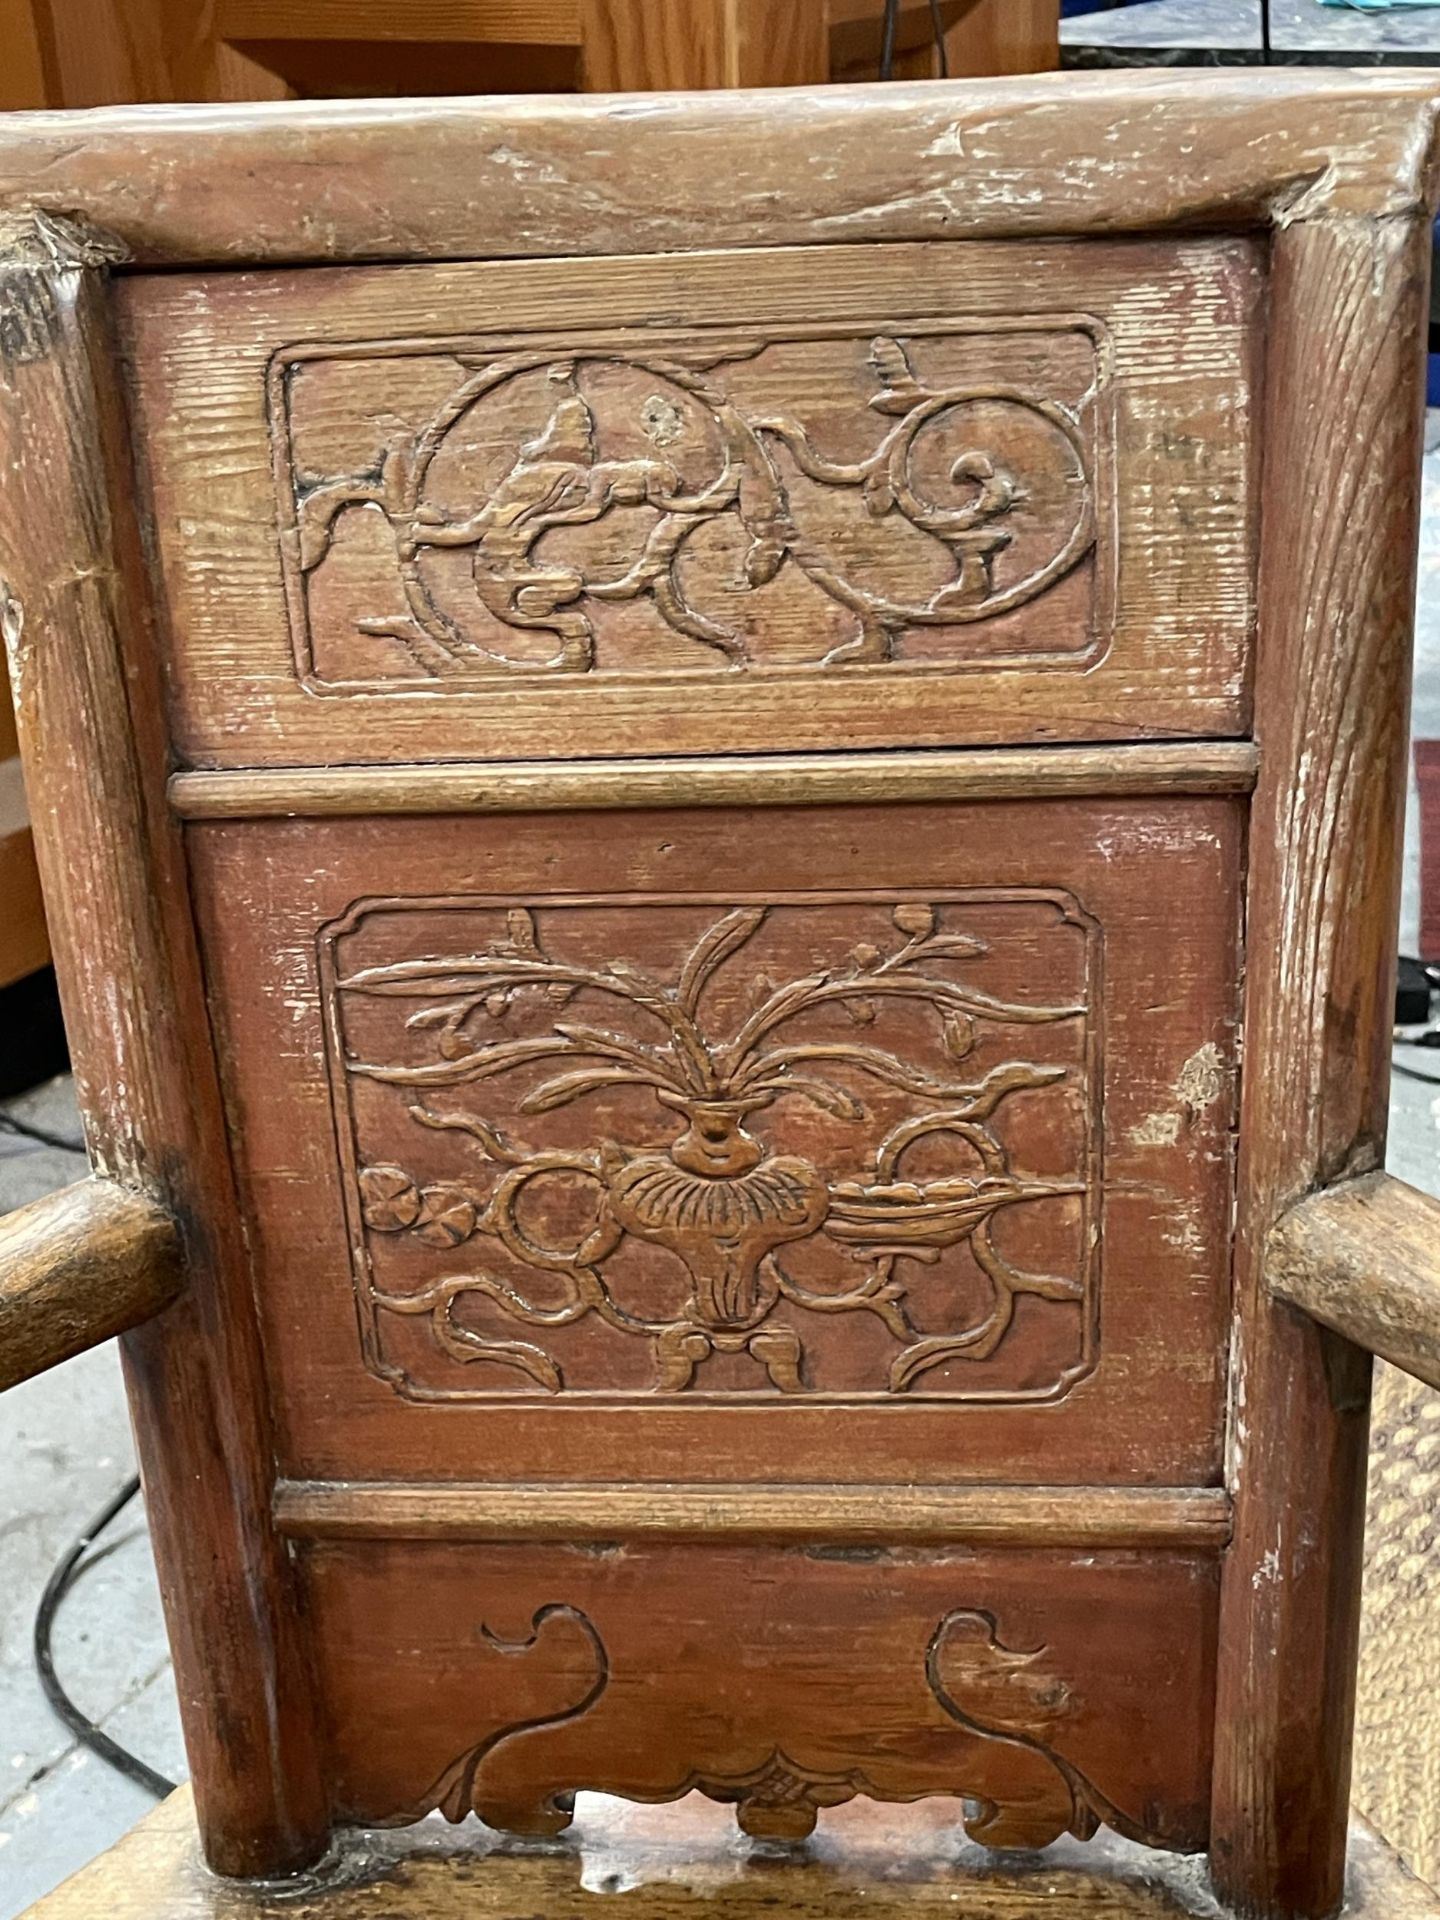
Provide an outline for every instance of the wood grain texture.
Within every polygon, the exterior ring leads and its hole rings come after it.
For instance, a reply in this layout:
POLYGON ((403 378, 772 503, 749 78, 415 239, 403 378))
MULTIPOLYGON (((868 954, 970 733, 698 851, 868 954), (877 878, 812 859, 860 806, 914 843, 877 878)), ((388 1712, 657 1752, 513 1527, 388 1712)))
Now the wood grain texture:
POLYGON ((866 1544, 922 1540, 969 1545, 1030 1545, 1041 1538, 1052 1547, 1200 1548, 1222 1546, 1229 1537, 1229 1497, 1222 1489, 982 1488, 950 1491, 899 1485, 886 1487, 669 1485, 401 1485, 280 1481, 274 1509, 282 1531, 299 1538, 521 1539, 528 1538, 759 1537, 866 1544))
POLYGON ((1059 0, 978 0, 946 35, 949 71, 955 77, 1036 74, 1057 68, 1060 63, 1059 28, 1059 0))
POLYGON ((1248 241, 949 247, 827 247, 575 265, 532 262, 275 275, 139 276, 121 295, 173 638, 174 729, 181 758, 201 766, 443 760, 673 754, 1238 735, 1247 723, 1244 654, 1254 621, 1254 367, 1263 258, 1248 241))
POLYGON ((1311 1195, 1288 1210, 1272 1231, 1265 1252, 1265 1276, 1272 1293, 1352 1342, 1433 1386, 1440 1387, 1440 1201, 1389 1175, 1376 1172, 1311 1195))
POLYGON ((588 92, 635 92, 647 90, 811 85, 827 81, 830 71, 826 12, 823 0, 802 0, 780 9, 765 0, 692 0, 680 7, 665 0, 580 0, 581 86, 588 92))
MULTIPOLYGON (((578 1796, 576 1824, 563 1842, 524 1843, 475 1831, 441 1845, 430 1832, 355 1836, 334 1876, 278 1889, 223 1882, 205 1870, 197 1849, 191 1790, 183 1787, 102 1856, 28 1911, 24 1920, 91 1920, 100 1910, 118 1920, 371 1920, 380 1901, 412 1920, 511 1920, 515 1914, 545 1914, 548 1920, 609 1920, 619 1885, 633 1920, 770 1920, 778 1903, 791 1920, 828 1920, 857 1909, 884 1920, 1043 1920, 1215 1920, 1199 1861, 1156 1853, 1106 1834, 1084 1845, 1069 1840, 1030 1858, 1012 1855, 1002 1863, 960 1835, 948 1805, 877 1806, 858 1801, 834 1811, 808 1846, 776 1861, 771 1848, 737 1838, 727 1810, 695 1797, 673 1807, 641 1807, 589 1793, 578 1796)), ((1357 1818, 1350 1832, 1351 1876, 1342 1920, 1437 1920, 1440 1897, 1412 1876, 1367 1823, 1357 1818)))
POLYGON ((821 805, 836 801, 893 802, 1247 792, 1254 783, 1259 758, 1249 741, 1101 748, 989 749, 982 752, 884 753, 726 757, 703 761, 597 759, 539 766, 524 763, 181 772, 167 786, 171 805, 182 820, 356 817, 394 814, 625 810, 660 805, 721 806, 821 805))
POLYGON ((723 247, 1257 226, 1349 210, 1384 216, 1424 204, 1436 91, 1432 77, 1273 70, 1262 75, 1101 74, 794 93, 766 91, 589 99, 178 108, 162 117, 113 110, 76 122, 67 115, 14 115, 0 131, 0 206, 77 211, 121 239, 139 264, 596 255, 723 247))
POLYGON ((189 1750, 211 1860, 224 1872, 280 1871, 302 1865, 324 1846, 325 1826, 284 1560, 269 1521, 270 1441, 177 835, 164 810, 158 697, 138 692, 133 723, 120 647, 141 645, 146 618, 126 467, 128 437, 116 388, 103 245, 59 222, 8 228, 0 268, 0 454, 9 475, 0 522, 0 602, 70 1046, 92 1164, 99 1175, 151 1198, 179 1222, 189 1288, 168 1314, 128 1335, 124 1352, 189 1750))
POLYGON ((184 99, 253 100, 285 98, 285 87, 252 60, 210 33, 212 7, 197 8, 187 0, 139 0, 124 6, 96 6, 88 0, 37 0, 35 11, 41 36, 45 89, 15 105, 95 109, 103 106, 184 99))
MULTIPOLYGON (((828 11, 830 26, 830 78, 833 83, 860 83, 877 81, 884 29, 883 10, 878 12, 870 0, 830 0, 828 11)), ((892 79, 898 81, 933 79, 939 74, 938 51, 935 44, 936 21, 928 0, 903 0, 895 19, 892 79)), ((942 31, 948 31, 976 5, 978 0, 937 0, 942 31)))
POLYGON ((80 1182, 0 1218, 0 1391, 158 1315, 180 1291, 183 1277, 175 1222, 145 1196, 104 1181, 80 1182))
MULTIPOLYGON (((850 1483, 1213 1484, 1220 1473, 1241 802, 1205 797, 773 809, 715 808, 609 814, 506 814, 371 820, 211 822, 189 826, 197 905, 257 1269, 284 1473, 312 1479, 444 1478, 690 1481, 704 1479, 850 1483), (1074 986, 1083 943, 1052 891, 1069 877, 1104 949, 1089 1022, 1100 1044, 1105 1119, 1097 1369, 1043 1404, 1075 1356, 1075 1301, 1024 1300, 1011 1342, 892 1392, 885 1383, 901 1344, 875 1313, 784 1311, 814 1344, 817 1399, 781 1395, 747 1354, 703 1359, 695 1388, 660 1388, 652 1341, 587 1316, 550 1329, 510 1324, 478 1295, 458 1303, 455 1329, 420 1314, 381 1304, 470 1273, 504 1275, 533 1302, 562 1302, 567 1262, 541 1276, 475 1229, 479 1208, 420 1228, 425 1188, 473 1184, 481 1197, 512 1170, 485 1161, 474 1133, 423 1126, 409 1110, 425 1102, 499 1123, 529 1085, 488 1076, 427 1093, 350 1069, 434 1052, 437 1028, 403 1024, 426 1000, 326 988, 321 948, 332 948, 343 973, 415 955, 479 954, 523 904, 543 945, 662 966, 735 906, 775 908, 749 950, 769 941, 777 963, 802 950, 817 969, 861 947, 894 949, 897 885, 912 907, 931 898, 993 947, 976 979, 1040 1002, 1045 979, 1074 986), (487 1363, 469 1333, 567 1349, 575 1393, 487 1363), (387 1203, 360 1167, 397 1166, 403 1176, 387 1203), (326 1039, 326 1007, 344 1014, 348 1050, 326 1039), (1179 953, 1168 937, 1179 916, 1193 931, 1179 953), (953 896, 968 886, 990 894, 967 907, 953 896)), ((1083 1121, 1077 1023, 988 1029, 952 1071, 978 1082, 998 1063, 1051 1058, 1076 1074, 1070 1094, 1018 1093, 999 1129, 1034 1175, 1072 1178, 1083 1121)), ((854 1167, 879 1111, 895 1125, 913 1108, 903 1089, 855 1082, 866 1118, 809 1112, 798 1099, 755 1118, 756 1137, 839 1178, 854 1167)), ((526 1151, 549 1139, 586 1153, 603 1137, 650 1148, 682 1130, 675 1110, 615 1088, 610 1104, 517 1115, 513 1134, 526 1151)), ((1079 1275, 1073 1202, 1055 1198, 998 1225, 998 1245, 1050 1274, 1079 1275)), ((933 1264, 899 1261, 917 1314, 970 1318, 984 1300, 960 1231, 933 1264)), ((679 1259, 633 1236, 614 1253, 615 1288, 649 1323, 686 1297, 679 1259)), ((523 1204, 531 1231, 571 1247, 586 1232, 598 1185, 559 1182, 523 1204)), ((879 1008, 868 1026, 822 1019, 823 1043, 935 1051, 924 1009, 903 1016, 879 1008)), ((587 1029, 618 1022, 600 994, 562 1009, 527 988, 494 1037, 534 1036, 545 1016, 587 1029)), ((811 1285, 839 1289, 868 1271, 825 1235, 805 1255, 811 1285)), ((771 964, 740 951, 721 1026, 771 964)), ((922 1183, 948 1171, 938 1140, 907 1171, 922 1183)))
POLYGON ((0 110, 8 111, 45 106, 51 98, 46 85, 46 37, 37 0, 0 0, 0 44, 6 49, 6 60, 0 78, 0 110))
POLYGON ((1312 1188, 1375 1169, 1383 1160, 1420 448, 1420 366, 1430 229, 1421 221, 1334 220, 1294 225, 1274 240, 1266 422, 1268 487, 1263 521, 1256 731, 1263 760, 1253 805, 1247 923, 1256 930, 1247 969, 1237 1262, 1239 1314, 1230 1473, 1236 1497, 1234 1542, 1226 1558, 1212 1858, 1218 1885, 1242 1914, 1324 1916, 1340 1901, 1353 1698, 1370 1361, 1265 1293, 1264 1240, 1278 1214, 1312 1188))
POLYGON ((269 41, 290 39, 380 42, 399 40, 474 41, 536 45, 578 45, 581 9, 578 0, 409 0, 402 13, 375 0, 306 0, 302 10, 282 0, 215 0, 212 29, 217 38, 235 41, 269 41))
POLYGON ((1102 1822, 1129 1837, 1189 1851, 1203 1844, 1208 1783, 1216 1562, 1213 1555, 971 1551, 961 1547, 865 1549, 677 1542, 494 1544, 481 1557, 457 1544, 368 1540, 307 1543, 300 1553, 316 1637, 338 1819, 347 1824, 392 1824, 437 1808, 454 1822, 477 1810, 488 1825, 528 1834, 564 1830, 576 1781, 638 1800, 673 1801, 694 1790, 735 1806, 742 1831, 771 1838, 803 1839, 828 1812, 859 1794, 890 1801, 937 1792, 967 1798, 966 1831, 994 1846, 1045 1847, 1065 1832, 1091 1836, 1102 1822), (424 1635, 415 1634, 415 1594, 427 1594, 424 1635))

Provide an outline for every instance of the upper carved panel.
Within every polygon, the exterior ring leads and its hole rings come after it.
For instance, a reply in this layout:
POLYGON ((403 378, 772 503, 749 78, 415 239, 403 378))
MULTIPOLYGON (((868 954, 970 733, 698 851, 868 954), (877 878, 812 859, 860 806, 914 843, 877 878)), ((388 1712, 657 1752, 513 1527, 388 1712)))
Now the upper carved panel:
POLYGON ((814 897, 753 903, 397 901, 365 903, 321 937, 334 1077, 368 1364, 420 1398, 524 1392, 939 1394, 979 1399, 1053 1396, 1090 1366, 1093 1344, 1094 1029, 1091 1018, 1094 929, 1068 896, 1021 890, 918 898, 814 897))
POLYGON ((1094 321, 1019 320, 809 337, 688 335, 498 350, 462 341, 311 345, 282 350, 271 363, 269 406, 297 672, 316 689, 417 682, 448 686, 496 676, 901 662, 1083 664, 1096 643, 1096 523, 1104 474, 1102 337, 1094 321), (1053 617, 1037 624, 1005 617, 1053 593, 1053 617))

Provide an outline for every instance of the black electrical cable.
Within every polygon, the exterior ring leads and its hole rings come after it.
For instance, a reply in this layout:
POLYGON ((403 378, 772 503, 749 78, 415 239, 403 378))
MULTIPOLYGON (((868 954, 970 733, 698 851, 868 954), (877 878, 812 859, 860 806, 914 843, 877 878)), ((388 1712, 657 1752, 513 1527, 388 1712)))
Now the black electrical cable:
POLYGON ((45 1128, 23 1120, 8 1112, 0 1112, 0 1131, 29 1140, 52 1149, 82 1155, 87 1151, 83 1142, 54 1133, 45 1128))
POLYGON ((937 55, 938 73, 940 78, 947 78, 949 74, 948 57, 943 20, 941 16, 939 0, 929 0, 929 7, 937 55))
POLYGON ((878 76, 881 81, 891 80, 893 71, 894 49, 900 0, 885 0, 878 76))
MULTIPOLYGON (((891 80, 893 73, 894 52, 900 0, 884 0, 881 49, 877 77, 883 81, 891 80)), ((949 78, 948 56, 940 0, 928 0, 929 10, 940 78, 949 78)))
POLYGON ((139 1492, 139 1477, 130 1478, 83 1530, 52 1571, 37 1608, 33 1637, 34 1658, 40 1684, 54 1713, 79 1741, 115 1769, 162 1800, 175 1790, 176 1783, 159 1773, 108 1735, 76 1706, 56 1675, 51 1641, 55 1618, 60 1604, 87 1564, 85 1557, 92 1545, 139 1492))
POLYGON ((1440 1075, 1423 1072, 1395 1058, 1392 1053, 1392 1072, 1408 1079, 1422 1083, 1440 1086, 1440 1075))

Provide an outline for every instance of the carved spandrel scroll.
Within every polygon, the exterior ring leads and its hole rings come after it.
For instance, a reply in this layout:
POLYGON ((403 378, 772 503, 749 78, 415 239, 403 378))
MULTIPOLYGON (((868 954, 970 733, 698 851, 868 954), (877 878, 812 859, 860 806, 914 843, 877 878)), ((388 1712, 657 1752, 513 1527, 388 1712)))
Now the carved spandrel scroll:
POLYGON ((1091 998, 1097 931, 1068 895, 1016 891, 913 898, 818 897, 750 903, 394 901, 364 903, 321 937, 337 1108, 367 1364, 414 1398, 459 1398, 518 1393, 878 1395, 1011 1399, 1055 1397, 1092 1365, 1095 1339, 1096 1032, 1091 998))
MULTIPOLYGON (((815 1829, 819 1812, 862 1796, 880 1800, 916 1797, 916 1763, 868 1754, 864 1765, 835 1767, 836 1752, 847 1744, 842 1728, 809 1729, 798 1745, 824 1753, 825 1759, 798 1758, 778 1744, 755 1743, 752 1762, 727 1770, 695 1763, 667 1778, 614 1780, 604 1770, 606 1698, 616 1673, 610 1650, 591 1616, 569 1603, 550 1603, 535 1611, 525 1636, 511 1641, 482 1628, 481 1642, 502 1658, 524 1660, 563 1635, 575 1671, 574 1694, 542 1714, 494 1728, 449 1764, 419 1799, 395 1819, 406 1824, 437 1810, 455 1824, 476 1813, 489 1826, 535 1836, 564 1832, 573 1817, 574 1789, 546 1787, 582 1753, 590 1770, 574 1777, 578 1783, 653 1801, 676 1800, 693 1791, 734 1806, 740 1829, 758 1839, 801 1840, 815 1829), (576 1737, 569 1728, 593 1713, 599 1722, 576 1737), (523 1737, 524 1757, 513 1763, 506 1747, 523 1737), (553 1753, 544 1744, 547 1729, 556 1733, 553 1753)), ((1007 1645, 990 1610, 960 1607, 942 1616, 924 1649, 923 1673, 932 1702, 962 1731, 952 1755, 934 1759, 921 1791, 952 1792, 968 1803, 964 1823, 968 1836, 992 1848, 1044 1848, 1067 1833, 1089 1841, 1103 1824, 1144 1846, 1165 1844, 1158 1834, 1114 1804, 1060 1749, 1076 1704, 1048 1646, 1020 1649, 1007 1645)), ((627 1730, 623 1703, 609 1738, 622 1747, 627 1730)), ((861 1749, 868 1743, 864 1731, 850 1733, 850 1744, 861 1749)), ((703 1699, 695 1700, 695 1721, 703 1725, 703 1699)))
POLYGON ((393 1549, 372 1541, 326 1551, 307 1564, 313 1603, 326 1626, 325 1683, 335 1726, 338 1803, 357 1824, 406 1823, 434 1811, 524 1834, 554 1834, 569 1824, 573 1794, 588 1789, 658 1803, 696 1791, 733 1806, 744 1831, 766 1839, 802 1839, 826 1810, 857 1797, 903 1802, 940 1794, 967 1802, 954 1812, 975 1839, 993 1847, 1044 1847, 1066 1832, 1086 1840, 1103 1825, 1142 1843, 1185 1849, 1203 1845, 1210 1753, 1207 1684, 1214 1611, 1214 1572, 1180 1556, 1153 1563, 961 1551, 851 1559, 772 1546, 632 1542, 592 1557, 563 1542, 525 1547, 495 1543, 477 1568, 471 1546, 429 1547, 403 1575, 393 1549), (426 1681, 402 1660, 404 1704, 380 1707, 361 1676, 411 1639, 419 1573, 434 1628, 428 1651, 444 1685, 426 1681))
POLYGON ((895 662, 991 665, 1012 658, 1082 664, 1095 644, 1097 488, 1102 476, 1102 337, 1094 322, 1018 319, 811 338, 678 336, 498 348, 466 341, 311 345, 283 350, 272 363, 270 401, 282 539, 299 675, 319 690, 411 681, 445 685, 519 673, 732 670, 895 662), (1006 616, 1050 595, 1050 616, 1037 622, 1006 616))

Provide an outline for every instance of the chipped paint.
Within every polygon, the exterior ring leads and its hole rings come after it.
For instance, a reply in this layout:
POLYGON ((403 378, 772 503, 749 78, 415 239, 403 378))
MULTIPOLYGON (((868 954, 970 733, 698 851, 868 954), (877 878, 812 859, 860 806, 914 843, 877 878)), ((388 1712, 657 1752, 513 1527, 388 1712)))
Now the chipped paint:
POLYGON ((1205 1043, 1187 1059, 1176 1081, 1175 1091, 1187 1114, 1192 1119, 1219 1100, 1224 1092, 1227 1078, 1225 1061, 1217 1044, 1212 1041, 1205 1043))
POLYGON ((1174 1146, 1179 1138, 1181 1117, 1179 1113, 1172 1110, 1150 1113, 1129 1132, 1129 1139, 1132 1145, 1143 1148, 1174 1146))
POLYGON ((1225 1058, 1216 1042, 1207 1041, 1194 1051, 1183 1064, 1173 1086, 1174 1106, 1165 1106, 1146 1115, 1129 1131, 1130 1144, 1142 1148, 1162 1148, 1177 1145, 1183 1128, 1190 1125, 1225 1093, 1229 1077, 1225 1058))

